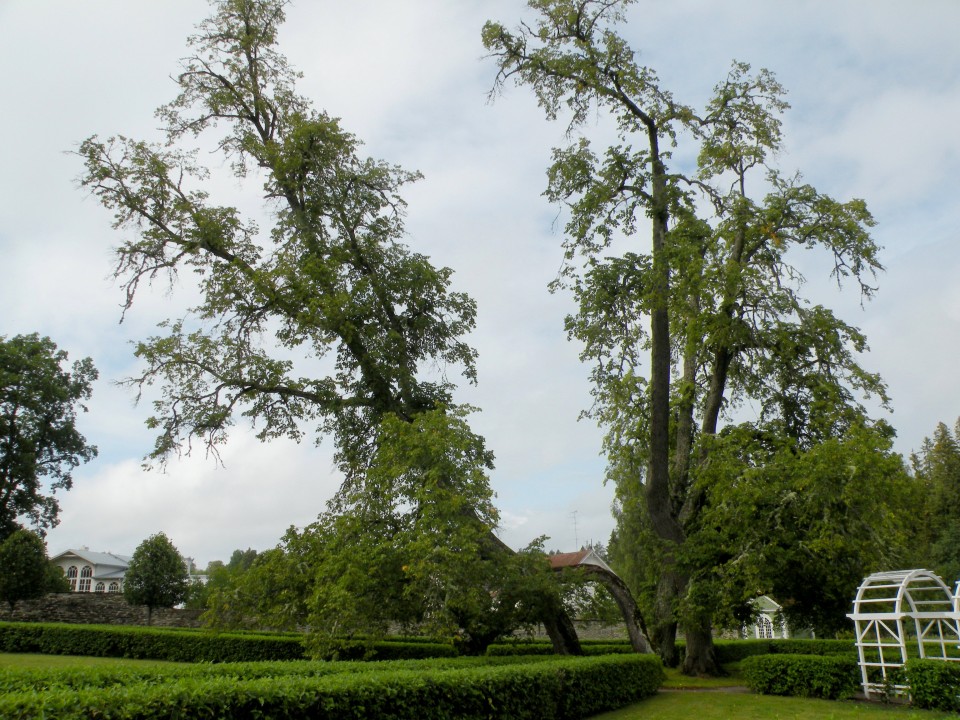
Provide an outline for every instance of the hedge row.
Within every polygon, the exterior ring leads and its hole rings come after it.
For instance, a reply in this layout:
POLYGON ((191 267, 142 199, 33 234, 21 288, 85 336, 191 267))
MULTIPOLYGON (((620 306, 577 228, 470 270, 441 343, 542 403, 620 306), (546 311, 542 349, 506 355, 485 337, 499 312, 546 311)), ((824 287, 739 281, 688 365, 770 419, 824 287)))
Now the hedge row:
POLYGON ((367 672, 342 673, 320 677, 296 675, 243 679, 228 676, 184 678, 160 684, 115 685, 103 688, 71 689, 9 693, 0 698, 0 717, 10 720, 63 719, 98 717, 125 720, 199 717, 240 719, 265 717, 295 720, 303 718, 391 718, 405 720, 496 718, 576 720, 632 703, 654 694, 664 678, 662 669, 655 657, 632 655, 557 660, 550 662, 425 671, 399 670, 377 671, 378 664, 366 664, 367 672))
MULTIPOLYGON (((552 645, 541 643, 495 643, 489 645, 486 652, 487 656, 513 656, 536 655, 551 655, 555 653, 552 645)), ((581 648, 584 655, 589 656, 612 654, 627 654, 635 652, 629 644, 617 643, 604 644, 594 643, 592 644, 582 644, 581 648)))
MULTIPOLYGON (((182 662, 244 662, 301 659, 305 657, 301 638, 296 636, 219 633, 122 626, 101 626, 47 623, 0 623, 0 652, 75 655, 163 660, 182 662)), ((359 642, 343 641, 330 651, 329 657, 344 660, 369 659, 388 660, 455 656, 457 651, 451 645, 441 643, 383 642, 359 642)))
POLYGON ((815 639, 753 639, 749 640, 732 640, 715 642, 716 657, 720 665, 740 661, 753 656, 775 654, 808 655, 831 655, 855 652, 856 646, 852 640, 815 639))
POLYGON ((372 667, 377 671, 409 670, 428 671, 466 669, 483 666, 487 667, 551 662, 562 659, 558 656, 510 656, 490 658, 472 656, 423 660, 400 660, 371 663, 316 661, 289 661, 237 663, 120 666, 79 666, 55 668, 24 668, 8 667, 0 668, 0 694, 13 692, 44 691, 55 689, 105 688, 116 685, 157 684, 188 678, 194 679, 224 677, 239 679, 292 676, 309 677, 320 677, 333 674, 370 672, 372 667))
POLYGON ((744 659, 740 667, 746 683, 754 693, 832 699, 846 698, 854 695, 860 687, 859 667, 857 658, 851 655, 803 655, 774 654, 750 656, 744 659))
MULTIPOLYGON (((727 640, 715 641, 714 645, 717 661, 722 665, 733 662, 737 662, 752 656, 774 654, 824 655, 848 653, 855 650, 853 640, 786 639, 757 639, 755 640, 727 640)), ((511 640, 492 644, 487 648, 487 655, 492 656, 553 654, 553 649, 550 643, 539 641, 511 640)), ((610 642, 584 641, 581 645, 585 655, 592 655, 633 652, 628 641, 614 641, 610 642)), ((677 643, 678 655, 682 661, 685 653, 684 643, 677 643)))
POLYGON ((960 712, 960 663, 941 660, 919 659, 912 659, 907 661, 905 668, 912 701, 919 708, 933 709, 950 712, 960 712))

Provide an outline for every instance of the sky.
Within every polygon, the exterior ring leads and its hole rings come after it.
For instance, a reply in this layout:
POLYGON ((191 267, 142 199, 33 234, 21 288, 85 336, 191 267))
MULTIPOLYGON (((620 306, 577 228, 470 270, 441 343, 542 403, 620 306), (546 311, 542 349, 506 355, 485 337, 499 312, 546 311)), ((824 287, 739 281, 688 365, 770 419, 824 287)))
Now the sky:
MULTIPOLYGON (((0 139, 0 336, 35 332, 49 336, 73 358, 91 356, 101 375, 79 427, 101 454, 74 473, 74 489, 60 494, 61 522, 47 537, 50 555, 81 546, 128 555, 149 535, 162 531, 201 567, 238 549, 273 547, 288 526, 311 523, 338 485, 329 443, 257 442, 248 428, 238 425, 218 462, 200 452, 171 461, 164 472, 141 468, 154 440, 143 424, 150 410, 116 382, 138 371, 131 343, 151 335, 158 320, 181 315, 192 299, 189 284, 143 292, 121 324, 122 289, 111 279, 112 250, 126 237, 111 227, 111 214, 77 187, 79 142, 94 134, 160 140, 153 111, 177 93, 173 80, 189 34, 210 11, 204 0, 0 0, 0 139)), ((479 319, 470 340, 478 352, 479 384, 459 390, 456 398, 482 409, 471 421, 498 458, 491 478, 501 515, 500 537, 515 548, 547 534, 547 548, 566 550, 610 537, 612 488, 603 484, 602 432, 578 414, 590 404, 588 370, 562 328, 572 300, 546 290, 561 265, 562 214, 542 196, 551 148, 567 143, 564 124, 547 122, 528 88, 511 87, 490 102, 495 67, 480 43, 481 26, 488 18, 512 27, 530 14, 521 0, 298 0, 290 6, 280 48, 304 76, 297 89, 363 140, 365 153, 425 174, 408 192, 407 245, 455 271, 452 287, 476 299, 479 319)), ((780 166, 840 200, 864 198, 878 223, 872 234, 883 248, 878 296, 862 306, 855 291, 840 292, 812 265, 807 294, 865 331, 871 348, 863 363, 887 381, 894 413, 877 412, 898 430, 896 450, 908 455, 942 421, 952 425, 960 414, 960 291, 959 192, 960 49, 956 44, 960 5, 954 0, 803 0, 789 3, 764 0, 640 0, 630 7, 623 35, 678 99, 701 107, 734 59, 772 70, 789 92, 780 166)), ((258 189, 223 177, 211 189, 220 204, 255 205, 258 189)))

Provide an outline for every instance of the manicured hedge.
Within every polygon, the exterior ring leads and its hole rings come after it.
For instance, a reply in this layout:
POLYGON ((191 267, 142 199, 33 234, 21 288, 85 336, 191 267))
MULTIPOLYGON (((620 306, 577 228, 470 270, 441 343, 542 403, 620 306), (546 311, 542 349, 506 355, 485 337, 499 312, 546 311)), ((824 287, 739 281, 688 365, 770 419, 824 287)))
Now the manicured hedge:
POLYGON ((658 660, 651 656, 630 655, 555 660, 530 663, 508 663, 459 669, 381 669, 381 663, 357 664, 360 671, 324 675, 275 675, 254 678, 229 675, 176 677, 165 683, 116 684, 95 688, 70 689, 57 687, 46 691, 9 692, 0 697, 0 716, 8 720, 107 717, 117 720, 200 717, 221 718, 246 718, 261 717, 298 719, 312 717, 365 718, 389 717, 398 720, 428 720, 444 718, 498 718, 576 720, 632 703, 655 693, 664 676, 658 660))
POLYGON ((287 661, 246 663, 188 664, 164 666, 84 666, 41 668, 0 667, 0 695, 11 692, 44 691, 56 688, 80 689, 85 688, 102 688, 114 685, 129 685, 134 683, 155 684, 183 678, 198 679, 202 678, 225 677, 248 679, 289 676, 316 677, 341 673, 400 670, 431 671, 553 662, 561 658, 557 656, 509 656, 489 658, 470 656, 464 657, 417 660, 386 661, 371 663, 316 661, 287 661))
POLYGON ((749 640, 727 640, 715 642, 715 649, 718 662, 722 664, 739 661, 752 656, 774 654, 814 655, 828 655, 855 652, 856 646, 852 640, 813 639, 751 639, 749 640))
MULTIPOLYGON (((205 632, 122 626, 102 626, 44 623, 0 623, 0 652, 56 654, 165 660, 181 662, 243 662, 304 659, 302 637, 286 635, 265 635, 205 632)), ((456 652, 452 645, 439 643, 385 642, 358 642, 344 641, 331 650, 331 655, 343 660, 372 659, 387 660, 454 656, 456 652)))
POLYGON ((960 712, 960 663, 951 661, 922 659, 912 659, 907 661, 905 668, 907 681, 910 687, 911 700, 917 707, 952 712, 960 712))
MULTIPOLYGON (((551 644, 537 643, 495 643, 488 646, 486 653, 489 656, 532 655, 552 655, 554 651, 551 644)), ((629 654, 634 652, 631 645, 623 643, 592 643, 580 645, 584 655, 591 656, 614 654, 629 654)))
POLYGON ((855 694, 860 686, 859 668, 857 658, 851 655, 803 655, 774 654, 746 657, 739 666, 747 685, 752 691, 763 694, 834 699, 846 698, 855 694))

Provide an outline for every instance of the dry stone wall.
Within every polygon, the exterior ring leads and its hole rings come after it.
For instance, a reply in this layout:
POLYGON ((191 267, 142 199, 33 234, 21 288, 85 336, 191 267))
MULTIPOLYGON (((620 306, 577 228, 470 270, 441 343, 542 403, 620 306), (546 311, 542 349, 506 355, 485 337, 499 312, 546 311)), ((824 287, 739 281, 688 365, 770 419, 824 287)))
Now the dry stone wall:
MULTIPOLYGON (((128 625, 147 625, 148 610, 146 606, 129 605, 121 594, 95 593, 58 593, 45 595, 39 599, 16 602, 12 613, 7 603, 0 604, 0 621, 39 622, 54 622, 88 624, 128 625)), ((157 627, 171 627, 192 628, 201 627, 200 618, 201 610, 156 608, 152 614, 151 625, 157 627)))

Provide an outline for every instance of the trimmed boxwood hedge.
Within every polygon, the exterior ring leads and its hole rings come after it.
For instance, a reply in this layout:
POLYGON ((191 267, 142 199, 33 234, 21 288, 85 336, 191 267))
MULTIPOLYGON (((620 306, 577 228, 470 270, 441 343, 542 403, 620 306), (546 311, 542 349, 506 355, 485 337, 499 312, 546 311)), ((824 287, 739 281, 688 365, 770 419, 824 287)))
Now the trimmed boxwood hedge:
POLYGON ((852 655, 806 655, 772 654, 747 657, 741 662, 740 669, 747 685, 754 693, 832 699, 846 698, 854 695, 860 687, 858 659, 852 655))
MULTIPOLYGON (((722 665, 733 662, 737 662, 754 655, 779 654, 822 655, 848 653, 855 650, 853 640, 786 639, 752 639, 750 640, 717 640, 714 644, 717 661, 722 665)), ((550 642, 522 640, 508 640, 489 645, 486 653, 491 656, 502 656, 516 654, 553 654, 553 648, 550 642)), ((580 642, 585 655, 620 653, 633 653, 629 641, 587 641, 580 642)), ((679 658, 682 660, 685 654, 685 645, 681 642, 677 644, 679 658)))
POLYGON ((907 661, 905 668, 907 681, 909 685, 912 702, 919 708, 932 709, 950 712, 960 712, 960 663, 950 661, 914 658, 907 661))
POLYGON ((664 678, 659 661, 653 656, 623 655, 516 663, 495 663, 459 669, 444 667, 420 670, 384 668, 382 663, 355 664, 363 670, 322 675, 299 674, 250 677, 230 675, 172 677, 169 682, 121 684, 75 689, 56 687, 43 691, 9 692, 0 697, 0 716, 8 720, 107 717, 117 720, 199 717, 222 718, 367 718, 388 717, 398 720, 430 720, 434 718, 498 718, 576 720, 626 705, 654 694, 664 678))
MULTIPOLYGON (((220 633, 123 626, 102 626, 48 623, 5 623, 0 623, 0 652, 54 654, 163 660, 182 662, 242 662, 305 659, 302 637, 287 635, 259 635, 248 633, 220 633)), ((362 642, 344 641, 331 650, 331 656, 343 660, 375 659, 382 660, 448 657, 456 655, 456 649, 450 644, 418 642, 362 642)))

